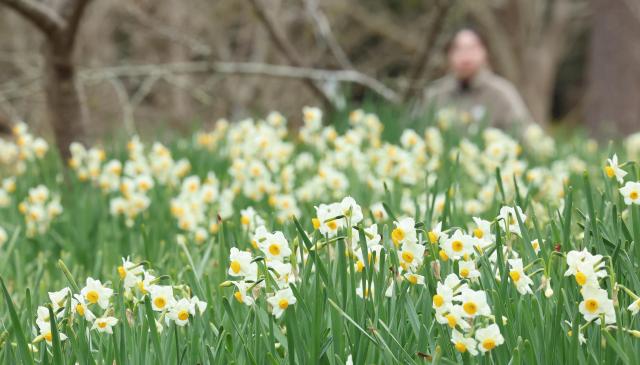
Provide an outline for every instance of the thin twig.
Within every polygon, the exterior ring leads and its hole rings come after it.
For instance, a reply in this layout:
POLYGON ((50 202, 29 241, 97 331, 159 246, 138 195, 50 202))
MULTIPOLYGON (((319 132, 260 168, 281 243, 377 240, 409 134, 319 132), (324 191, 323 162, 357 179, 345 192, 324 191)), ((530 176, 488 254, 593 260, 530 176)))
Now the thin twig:
POLYGON ((454 6, 455 0, 446 0, 443 5, 440 1, 436 1, 436 9, 434 9, 434 17, 429 28, 428 35, 425 39, 425 42, 417 58, 413 71, 410 75, 409 80, 409 84, 403 96, 403 101, 407 101, 415 94, 418 89, 418 82, 422 77, 424 71, 428 60, 434 49, 449 12, 454 6))
MULTIPOLYGON (((306 66, 302 59, 293 46, 282 32, 275 21, 273 20, 260 0, 249 0, 255 12, 259 19, 265 27, 275 45, 285 57, 290 64, 297 67, 304 67, 306 66)), ((327 93, 311 79, 307 79, 305 83, 316 95, 322 99, 323 103, 329 106, 333 106, 333 102, 327 93)))

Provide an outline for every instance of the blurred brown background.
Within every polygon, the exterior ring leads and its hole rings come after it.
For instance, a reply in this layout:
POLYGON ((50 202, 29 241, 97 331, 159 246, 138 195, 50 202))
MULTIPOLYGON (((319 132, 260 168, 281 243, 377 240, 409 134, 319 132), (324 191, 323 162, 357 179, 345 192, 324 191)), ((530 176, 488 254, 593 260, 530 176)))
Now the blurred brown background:
POLYGON ((208 122, 224 116, 233 119, 277 109, 290 116, 298 115, 302 105, 319 105, 333 110, 356 104, 368 97, 396 104, 414 104, 427 83, 446 72, 443 48, 454 30, 467 25, 479 29, 489 46, 493 69, 517 85, 535 119, 546 125, 583 125, 596 135, 605 137, 640 130, 640 0, 216 0, 155 1, 145 0, 0 0, 0 119, 7 121, 23 120, 43 130, 50 124, 58 140, 93 138, 115 129, 132 132, 162 124, 185 130, 196 121, 208 122))

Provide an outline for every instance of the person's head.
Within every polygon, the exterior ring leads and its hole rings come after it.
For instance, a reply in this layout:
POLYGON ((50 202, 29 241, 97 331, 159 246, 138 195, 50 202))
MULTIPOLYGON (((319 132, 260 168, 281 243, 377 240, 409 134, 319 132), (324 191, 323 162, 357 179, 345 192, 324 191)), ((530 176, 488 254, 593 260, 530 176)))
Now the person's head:
POLYGON ((471 29, 463 29, 456 32, 448 47, 448 56, 449 68, 458 79, 467 80, 475 76, 477 72, 485 66, 487 62, 487 51, 484 43, 479 34, 475 31, 471 29))

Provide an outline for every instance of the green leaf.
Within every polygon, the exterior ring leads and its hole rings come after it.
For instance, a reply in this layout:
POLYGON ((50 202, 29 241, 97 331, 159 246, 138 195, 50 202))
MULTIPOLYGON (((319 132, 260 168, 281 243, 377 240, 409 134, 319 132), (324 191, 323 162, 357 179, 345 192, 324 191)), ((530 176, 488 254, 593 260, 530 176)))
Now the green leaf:
POLYGON ((164 359, 162 350, 160 345, 160 341, 157 327, 155 317, 151 303, 151 298, 148 294, 144 301, 144 305, 147 322, 149 329, 151 335, 152 343, 157 360, 164 359))
POLYGON ((20 355, 22 362, 26 364, 33 364, 33 361, 31 355, 21 324, 20 320, 16 311, 15 306, 5 285, 4 281, 0 276, 0 282, 7 307, 8 308, 12 324, 12 331, 15 336, 17 342, 20 355))

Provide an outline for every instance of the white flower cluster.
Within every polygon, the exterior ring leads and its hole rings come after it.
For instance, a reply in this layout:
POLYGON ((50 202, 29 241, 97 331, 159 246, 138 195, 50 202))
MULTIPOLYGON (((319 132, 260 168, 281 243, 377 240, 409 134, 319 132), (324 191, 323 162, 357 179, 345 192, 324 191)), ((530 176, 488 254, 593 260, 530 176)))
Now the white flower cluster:
POLYGON ((12 201, 11 194, 15 193, 16 189, 16 177, 8 177, 3 179, 0 188, 0 208, 5 208, 11 205, 12 201))
POLYGON ((623 198, 626 205, 640 205, 640 181, 624 181, 628 174, 623 168, 625 164, 619 164, 618 157, 615 153, 611 158, 607 160, 607 163, 604 168, 605 175, 611 179, 615 179, 618 185, 624 184, 619 190, 619 191, 623 198))
MULTIPOLYGON (((123 283, 125 299, 138 304, 146 297, 150 298, 153 311, 160 313, 160 319, 155 321, 158 331, 162 331, 164 322, 168 325, 173 322, 180 327, 188 324, 190 319, 205 312, 208 303, 199 300, 197 296, 190 297, 186 295, 178 300, 174 295, 172 285, 158 285, 159 280, 141 265, 122 258, 123 264, 116 269, 123 283)), ((51 307, 58 325, 67 314, 66 309, 70 308, 73 319, 81 318, 88 322, 91 329, 100 333, 113 334, 113 328, 120 321, 128 319, 115 317, 117 313, 113 303, 114 290, 99 280, 88 277, 84 286, 80 289, 79 293, 74 293, 68 286, 56 292, 48 292, 51 307)), ((37 334, 33 341, 34 344, 44 340, 51 346, 53 339, 49 306, 38 306, 37 311, 36 326, 35 330, 37 334)), ((61 332, 63 326, 59 326, 59 340, 63 341, 68 338, 66 334, 61 332)), ((185 294, 189 292, 188 288, 182 285, 180 290, 185 294)))
POLYGON ((189 323, 189 319, 195 316, 204 314, 207 307, 207 303, 201 300, 196 296, 191 296, 189 288, 183 285, 178 286, 170 285, 159 285, 160 278, 155 276, 152 272, 145 270, 142 264, 137 264, 132 262, 128 259, 122 258, 122 265, 117 268, 119 276, 123 283, 124 293, 125 298, 136 303, 141 302, 145 296, 149 297, 153 311, 160 313, 160 319, 156 324, 157 329, 162 332, 163 322, 168 325, 172 322, 179 326, 184 326, 189 323), (173 290, 177 288, 182 293, 182 297, 177 299, 173 290))
POLYGON ((15 175, 22 175, 27 169, 27 162, 33 161, 37 159, 41 159, 45 156, 49 149, 49 145, 43 138, 35 137, 29 133, 28 126, 24 123, 20 122, 14 126, 12 130, 13 136, 13 141, 0 138, 0 166, 7 171, 15 175))
POLYGON ((626 148, 626 152, 629 159, 634 159, 632 160, 640 161, 640 132, 631 135, 626 138, 624 144, 626 148))
POLYGON ((474 290, 469 288, 468 284, 462 281, 454 274, 449 274, 444 281, 437 284, 437 291, 433 298, 433 304, 436 320, 440 323, 448 325, 452 330, 452 341, 456 349, 463 353, 468 351, 471 355, 476 355, 480 352, 485 353, 504 343, 504 339, 497 324, 484 325, 492 318, 491 309, 487 301, 487 294, 482 290, 474 290))
MULTIPOLYGON (((497 281, 501 280, 500 276, 496 238, 491 229, 492 223, 474 216, 475 227, 470 235, 457 228, 451 235, 442 231, 439 223, 427 234, 432 245, 440 245, 439 256, 441 262, 451 261, 457 265, 457 275, 451 272, 443 282, 438 282, 436 294, 432 297, 436 320, 440 323, 448 325, 452 330, 452 341, 459 352, 468 352, 474 356, 491 350, 504 342, 498 326, 495 322, 485 291, 471 289, 477 284, 481 274, 477 264, 479 257, 491 252, 488 258, 490 263, 489 272, 494 273, 497 281)), ((510 245, 504 245, 502 249, 503 258, 511 283, 520 295, 532 294, 533 281, 527 273, 528 267, 523 267, 523 261, 510 245)), ((516 237, 522 235, 519 221, 525 224, 527 218, 520 207, 503 206, 495 222, 508 239, 512 233, 516 237)), ((545 295, 551 296, 550 280, 544 276, 545 295)), ((536 255, 540 249, 539 241, 530 242, 536 255)))
POLYGON ((97 182, 100 176, 102 165, 106 158, 106 153, 101 147, 93 147, 88 150, 80 143, 74 142, 69 147, 71 155, 68 161, 68 166, 75 171, 77 176, 80 181, 88 181, 97 182))
POLYGON ((234 277, 235 281, 225 282, 229 285, 234 285, 236 289, 234 296, 237 301, 248 306, 255 305, 255 295, 259 295, 260 290, 269 288, 266 301, 270 304, 272 313, 276 318, 280 318, 289 306, 295 304, 297 300, 289 285, 297 281, 293 266, 290 261, 292 251, 283 233, 279 231, 269 232, 263 225, 256 229, 252 243, 254 247, 262 253, 266 268, 265 272, 259 275, 259 266, 251 252, 241 251, 234 247, 230 250, 228 275, 234 277), (276 285, 267 285, 266 281, 272 282, 276 285))
MULTIPOLYGON (((441 170, 458 161, 461 166, 457 172, 459 179, 465 179, 466 185, 454 184, 450 193, 461 191, 450 201, 471 217, 484 214, 501 192, 507 201, 514 200, 517 182, 521 197, 531 193, 533 206, 541 223, 550 219, 545 204, 562 208, 565 185, 571 173, 585 169, 585 163, 574 157, 539 166, 529 166, 521 153, 522 148, 515 140, 499 130, 490 128, 471 132, 455 146, 446 146, 443 132, 435 127, 428 127, 422 135, 410 129, 403 131, 398 144, 382 142, 382 124, 377 116, 358 109, 350 113, 348 129, 341 133, 333 126, 322 126, 323 111, 317 108, 305 107, 303 111, 303 124, 297 137, 288 133, 286 118, 274 111, 263 119, 248 119, 232 123, 220 119, 211 132, 197 132, 192 139, 204 159, 218 161, 228 166, 225 177, 209 172, 187 177, 190 167, 189 160, 174 161, 168 149, 159 143, 154 143, 147 154, 140 138, 134 137, 128 144, 129 159, 122 162, 117 160, 105 161, 104 153, 99 147, 88 150, 74 144, 71 164, 82 179, 90 180, 111 196, 111 214, 124 217, 127 225, 133 225, 137 217, 149 208, 148 190, 163 186, 178 190, 170 206, 179 228, 202 241, 219 227, 217 218, 228 219, 234 216, 246 220, 239 211, 251 205, 262 206, 266 202, 272 209, 276 222, 283 223, 293 216, 299 217, 304 203, 319 203, 342 199, 350 191, 367 190, 373 204, 370 208, 383 219, 385 214, 378 202, 384 198, 385 186, 391 191, 400 191, 400 210, 403 215, 413 216, 432 207, 424 195, 416 195, 415 190, 434 186, 441 170), (202 191, 190 192, 185 187, 195 185, 194 180, 199 178, 202 191), (502 176, 502 193, 494 177, 499 166, 502 176)), ((435 197, 434 213, 443 214, 446 197, 441 193, 435 197)), ((527 132, 530 140, 548 138, 538 129, 527 132)))
POLYGON ((127 225, 132 226, 139 215, 146 211, 151 203, 148 193, 157 185, 173 187, 179 185, 180 181, 190 171, 190 164, 186 158, 175 162, 168 148, 157 142, 153 144, 148 154, 145 154, 145 146, 136 135, 127 143, 128 159, 124 163, 124 168, 118 160, 109 161, 104 167, 98 182, 103 191, 112 194, 110 205, 111 214, 115 216, 123 216, 127 225))
POLYGON ((123 216, 127 225, 132 226, 139 215, 146 211, 151 203, 147 193, 157 185, 166 186, 177 186, 190 169, 190 163, 185 159, 175 161, 172 157, 170 150, 158 142, 153 144, 148 154, 145 154, 145 147, 138 137, 134 136, 127 144, 128 158, 124 163, 115 159, 106 162, 106 154, 102 148, 94 147, 87 150, 84 146, 78 143, 73 143, 70 147, 71 155, 69 166, 75 171, 79 181, 89 181, 111 197, 110 204, 110 213, 115 216, 123 216))
POLYGON ((616 322, 613 300, 609 298, 607 290, 601 288, 599 280, 607 276, 604 259, 602 255, 593 255, 585 249, 581 251, 571 251, 567 253, 566 260, 568 268, 564 275, 567 276, 574 276, 576 282, 580 287, 580 291, 584 300, 579 305, 579 309, 586 321, 596 320, 594 321, 599 324, 602 315, 606 324, 611 324, 616 322))
POLYGON ((193 234, 196 242, 201 243, 209 237, 209 233, 216 233, 218 228, 216 214, 225 219, 230 217, 233 213, 233 208, 231 205, 233 194, 231 190, 224 190, 221 194, 218 179, 211 171, 203 183, 198 176, 193 175, 184 179, 180 188, 178 195, 171 200, 171 213, 176 220, 180 229, 193 234))
POLYGON ((56 218, 62 214, 63 210, 59 197, 51 194, 48 188, 44 185, 40 185, 30 189, 27 198, 18 205, 20 213, 24 215, 27 236, 32 237, 46 233, 49 229, 50 225, 56 218))

